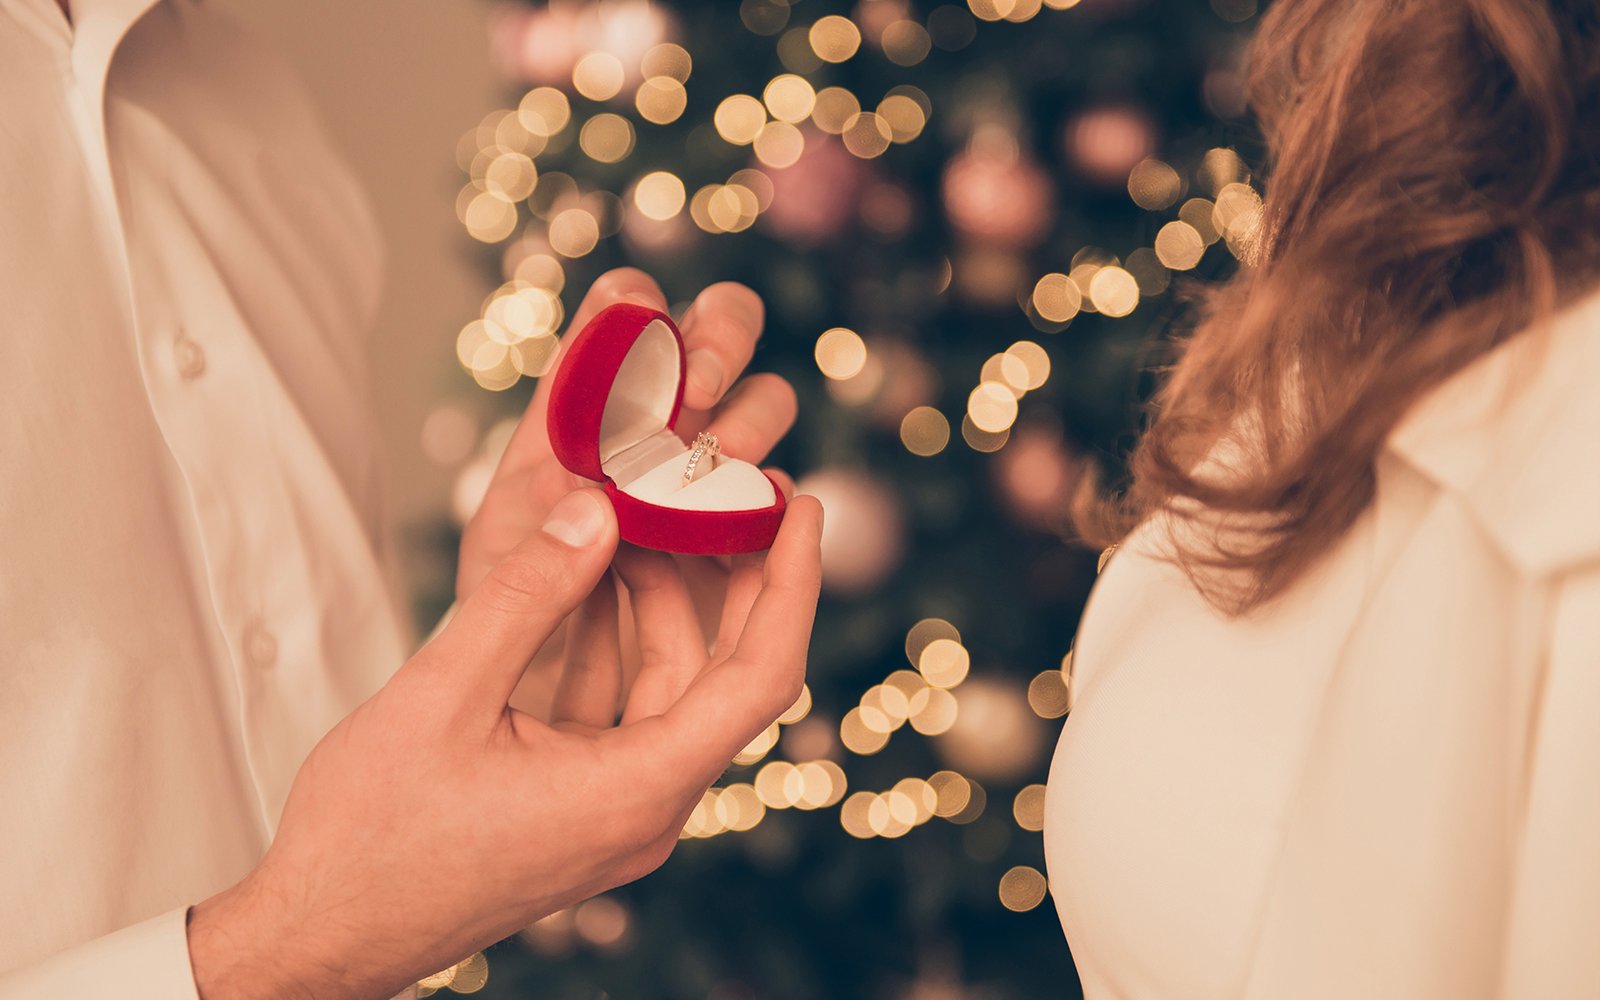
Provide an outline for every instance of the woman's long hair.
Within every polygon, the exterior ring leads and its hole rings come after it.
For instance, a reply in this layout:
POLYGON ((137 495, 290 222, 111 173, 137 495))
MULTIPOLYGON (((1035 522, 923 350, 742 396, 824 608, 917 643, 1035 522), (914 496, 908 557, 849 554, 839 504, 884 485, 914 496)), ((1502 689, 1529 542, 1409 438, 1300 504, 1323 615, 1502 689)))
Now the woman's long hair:
POLYGON ((1391 429, 1421 395, 1591 284, 1600 259, 1600 4, 1593 0, 1280 0, 1264 16, 1251 50, 1249 93, 1269 150, 1266 194, 1255 264, 1201 296, 1178 362, 1152 404, 1151 422, 1131 457, 1131 483, 1121 499, 1077 521, 1091 540, 1110 542, 1155 510, 1189 511, 1253 526, 1248 532, 1182 532, 1174 555, 1213 603, 1237 614, 1282 591, 1337 541, 1372 500, 1375 458, 1391 429), (1222 474, 1215 469, 1219 447, 1237 454, 1222 474))

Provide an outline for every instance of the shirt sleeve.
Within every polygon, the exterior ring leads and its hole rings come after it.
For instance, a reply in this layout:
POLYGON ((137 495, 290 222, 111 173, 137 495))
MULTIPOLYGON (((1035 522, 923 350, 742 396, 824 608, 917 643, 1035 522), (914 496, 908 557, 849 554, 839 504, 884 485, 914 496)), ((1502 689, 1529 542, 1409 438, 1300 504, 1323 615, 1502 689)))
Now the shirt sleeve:
POLYGON ((0 973, 0 1000, 32 1000, 43 997, 72 998, 117 998, 121 1000, 198 1000, 187 949, 187 907, 170 911, 15 970, 0 973))
POLYGON ((1525 997, 1600 997, 1600 869, 1600 570, 1590 570, 1562 583, 1556 597, 1544 674, 1530 741, 1525 803, 1514 868, 1500 995, 1508 1000, 1525 997))

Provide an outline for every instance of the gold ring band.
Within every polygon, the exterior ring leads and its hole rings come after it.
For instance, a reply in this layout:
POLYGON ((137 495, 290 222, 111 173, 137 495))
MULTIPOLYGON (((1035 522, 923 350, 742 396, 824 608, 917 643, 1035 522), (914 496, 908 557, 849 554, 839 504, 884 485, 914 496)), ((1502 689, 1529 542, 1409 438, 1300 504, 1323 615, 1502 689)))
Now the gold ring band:
POLYGON ((702 431, 695 439, 682 477, 682 487, 691 484, 705 472, 714 469, 720 453, 720 444, 716 436, 702 431))

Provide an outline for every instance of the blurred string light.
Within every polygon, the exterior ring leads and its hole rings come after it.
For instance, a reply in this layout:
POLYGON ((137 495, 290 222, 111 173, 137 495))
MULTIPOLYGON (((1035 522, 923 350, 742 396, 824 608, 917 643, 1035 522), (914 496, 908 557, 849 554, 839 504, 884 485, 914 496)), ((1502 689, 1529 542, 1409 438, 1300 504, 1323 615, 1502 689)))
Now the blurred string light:
POLYGON ((471 994, 479 992, 487 985, 489 973, 487 958, 483 953, 479 952, 453 966, 418 981, 418 997, 432 996, 445 989, 457 994, 471 994))

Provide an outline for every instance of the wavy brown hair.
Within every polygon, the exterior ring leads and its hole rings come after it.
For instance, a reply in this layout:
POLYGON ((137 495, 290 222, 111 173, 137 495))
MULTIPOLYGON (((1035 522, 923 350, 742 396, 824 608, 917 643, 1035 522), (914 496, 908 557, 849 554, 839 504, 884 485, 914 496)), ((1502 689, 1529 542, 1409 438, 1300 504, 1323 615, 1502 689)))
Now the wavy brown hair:
POLYGON ((1174 554, 1212 602, 1237 614, 1280 593, 1342 536, 1374 496, 1375 458, 1391 429, 1418 398, 1476 358, 1540 320, 1595 281, 1600 204, 1600 6, 1595 0, 1280 0, 1264 15, 1250 52, 1250 98, 1268 150, 1266 194, 1256 259, 1228 282, 1199 293, 1189 333, 1178 342, 1179 358, 1152 403, 1150 423, 1130 459, 1131 483, 1120 499, 1077 521, 1090 540, 1111 542, 1156 509, 1187 511, 1189 522, 1250 524, 1249 531, 1183 532, 1174 554), (1224 472, 1200 459, 1218 454, 1220 444, 1239 446, 1224 472))

